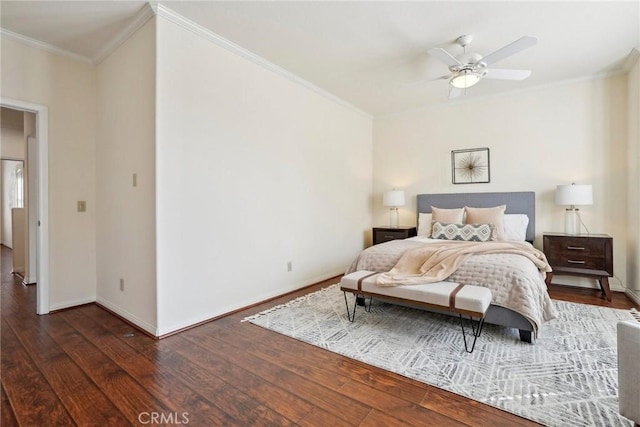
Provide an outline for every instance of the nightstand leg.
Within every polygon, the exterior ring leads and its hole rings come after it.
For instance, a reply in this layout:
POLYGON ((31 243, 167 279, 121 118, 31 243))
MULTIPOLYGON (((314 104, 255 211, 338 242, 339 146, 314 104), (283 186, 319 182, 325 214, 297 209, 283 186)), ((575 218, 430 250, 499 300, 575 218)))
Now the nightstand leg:
POLYGON ((608 280, 608 277, 603 277, 599 279, 599 283, 601 288, 605 295, 606 298, 610 303, 611 299, 611 293, 608 280))

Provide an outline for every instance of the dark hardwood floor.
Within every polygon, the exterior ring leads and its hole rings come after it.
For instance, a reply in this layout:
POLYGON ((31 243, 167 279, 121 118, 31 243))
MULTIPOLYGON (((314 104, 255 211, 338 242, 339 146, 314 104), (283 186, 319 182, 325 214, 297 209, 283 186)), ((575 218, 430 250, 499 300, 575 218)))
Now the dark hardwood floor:
MULTIPOLYGON (((44 316, 35 315, 36 288, 24 286, 10 274, 10 250, 2 246, 1 355, 1 426, 96 425, 163 425, 226 426, 292 425, 313 426, 350 425, 373 426, 426 425, 451 426, 507 426, 536 424, 500 410, 312 346, 241 321, 244 317, 337 281, 331 280, 158 341, 147 336, 95 305, 88 305, 44 316)), ((621 308, 634 306, 623 294, 615 294, 612 303, 602 300, 598 292, 553 286, 551 293, 554 298, 621 308)))

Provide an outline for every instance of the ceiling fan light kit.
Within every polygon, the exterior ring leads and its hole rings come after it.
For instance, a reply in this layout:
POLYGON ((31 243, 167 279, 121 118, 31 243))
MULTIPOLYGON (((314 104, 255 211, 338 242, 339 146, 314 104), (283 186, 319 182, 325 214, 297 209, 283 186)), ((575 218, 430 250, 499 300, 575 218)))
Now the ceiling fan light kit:
POLYGON ((465 70, 453 76, 449 79, 449 84, 454 87, 460 89, 465 89, 470 87, 481 81, 482 75, 478 73, 471 71, 465 70))
POLYGON ((449 67, 451 74, 448 76, 449 84, 452 88, 459 89, 466 89, 473 86, 479 82, 484 78, 507 80, 522 80, 528 77, 532 73, 528 70, 494 69, 487 68, 487 66, 523 50, 536 44, 537 40, 535 37, 525 36, 488 55, 484 56, 476 53, 467 53, 466 48, 473 40, 473 36, 469 35, 462 35, 456 39, 456 43, 463 48, 463 53, 457 57, 452 55, 442 48, 434 48, 427 51, 449 67))

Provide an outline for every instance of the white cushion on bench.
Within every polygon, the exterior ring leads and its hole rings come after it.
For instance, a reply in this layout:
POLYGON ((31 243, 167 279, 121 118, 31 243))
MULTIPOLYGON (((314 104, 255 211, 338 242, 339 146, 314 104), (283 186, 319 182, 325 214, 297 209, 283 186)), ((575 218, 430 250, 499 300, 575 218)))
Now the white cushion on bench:
MULTIPOLYGON (((438 306, 448 309, 450 295, 459 283, 445 281, 425 284, 405 286, 385 287, 376 285, 377 274, 364 279, 361 284, 362 293, 386 296, 438 306)), ((455 303, 456 311, 461 310, 476 313, 482 318, 485 314, 492 300, 491 291, 487 288, 470 285, 466 285, 456 294, 455 303)), ((345 275, 341 280, 341 290, 358 291, 358 280, 374 272, 362 270, 345 275)))

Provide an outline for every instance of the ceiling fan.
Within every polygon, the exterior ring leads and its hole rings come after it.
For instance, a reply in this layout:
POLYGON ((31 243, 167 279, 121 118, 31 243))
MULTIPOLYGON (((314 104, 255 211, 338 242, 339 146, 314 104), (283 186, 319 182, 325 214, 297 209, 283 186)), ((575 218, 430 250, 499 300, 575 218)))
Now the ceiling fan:
POLYGON ((456 39, 456 43, 463 48, 463 53, 455 57, 442 48, 432 48, 427 52, 448 66, 451 73, 436 79, 448 79, 450 87, 450 98, 456 97, 464 90, 476 84, 484 78, 491 79, 518 80, 524 80, 531 74, 530 70, 488 68, 488 66, 534 45, 538 42, 535 37, 525 36, 485 56, 475 53, 467 53, 466 49, 473 39, 472 35, 462 35, 456 39))

